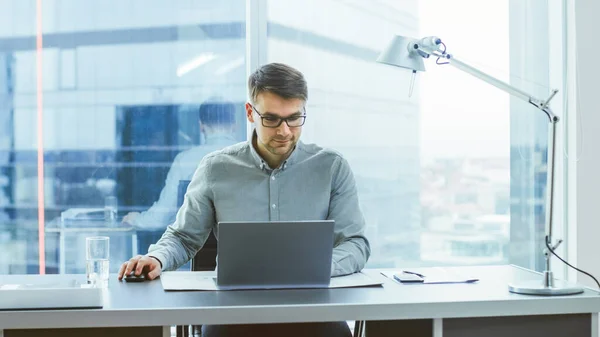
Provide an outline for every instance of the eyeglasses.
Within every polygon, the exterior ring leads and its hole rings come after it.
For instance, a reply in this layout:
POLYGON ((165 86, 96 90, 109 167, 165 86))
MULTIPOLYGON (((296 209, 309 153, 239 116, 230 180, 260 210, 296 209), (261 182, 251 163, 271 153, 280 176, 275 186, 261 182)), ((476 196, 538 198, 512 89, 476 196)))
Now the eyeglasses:
POLYGON ((292 128, 301 126, 305 123, 306 115, 296 115, 285 118, 273 116, 264 116, 252 105, 253 110, 261 117, 263 127, 273 128, 277 128, 285 121, 288 127, 292 128))

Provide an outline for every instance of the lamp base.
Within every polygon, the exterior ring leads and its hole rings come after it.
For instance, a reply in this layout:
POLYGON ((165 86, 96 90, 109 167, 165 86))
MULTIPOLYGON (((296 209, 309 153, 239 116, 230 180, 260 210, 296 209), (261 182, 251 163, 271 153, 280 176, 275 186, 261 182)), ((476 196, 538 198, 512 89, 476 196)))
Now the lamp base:
POLYGON ((513 284, 509 284, 509 291, 513 293, 529 295, 558 296, 578 294, 584 291, 583 287, 578 286, 573 284, 562 281, 555 280, 552 286, 546 286, 540 281, 530 281, 517 283, 513 284))

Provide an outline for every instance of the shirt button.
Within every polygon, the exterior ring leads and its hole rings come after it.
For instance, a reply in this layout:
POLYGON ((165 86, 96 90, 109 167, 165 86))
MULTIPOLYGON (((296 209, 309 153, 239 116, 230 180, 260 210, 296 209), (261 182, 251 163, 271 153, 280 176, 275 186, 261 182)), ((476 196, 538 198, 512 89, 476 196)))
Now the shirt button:
POLYGON ((275 180, 275 176, 272 176, 271 179, 274 180, 275 180))
POLYGON ((277 207, 276 204, 272 204, 272 208, 275 209, 277 207))

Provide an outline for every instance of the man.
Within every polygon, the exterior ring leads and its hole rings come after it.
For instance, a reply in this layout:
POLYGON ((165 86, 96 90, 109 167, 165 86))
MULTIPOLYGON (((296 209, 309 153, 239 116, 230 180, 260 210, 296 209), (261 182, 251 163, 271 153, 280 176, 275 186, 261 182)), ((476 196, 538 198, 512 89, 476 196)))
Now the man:
MULTIPOLYGON (((306 118, 307 84, 301 72, 286 65, 274 63, 263 66, 250 76, 248 83, 250 102, 246 104, 247 119, 256 128, 250 141, 234 145, 206 156, 201 162, 191 182, 183 205, 174 224, 168 227, 164 235, 146 256, 137 256, 122 264, 118 275, 119 279, 133 271, 138 275, 145 272, 150 280, 158 277, 162 270, 173 270, 193 257, 202 246, 213 228, 218 239, 217 222, 222 221, 278 221, 335 219, 333 259, 331 269, 331 276, 355 273, 363 268, 370 254, 370 246, 364 234, 365 223, 360 209, 354 178, 347 161, 337 152, 298 141, 306 118)), ((263 325, 203 326, 203 336, 249 336, 271 334, 290 336, 295 333, 302 335, 350 336, 350 331, 344 322, 326 323, 263 325)))
POLYGON ((141 213, 137 212, 130 212, 121 220, 138 228, 149 230, 162 229, 173 223, 180 205, 177 204, 178 198, 178 185, 181 180, 191 180, 194 173, 202 158, 207 154, 236 143, 235 139, 236 125, 234 104, 213 99, 202 104, 199 109, 199 127, 204 139, 203 144, 179 153, 175 158, 167 176, 165 183, 158 200, 147 210, 141 213))

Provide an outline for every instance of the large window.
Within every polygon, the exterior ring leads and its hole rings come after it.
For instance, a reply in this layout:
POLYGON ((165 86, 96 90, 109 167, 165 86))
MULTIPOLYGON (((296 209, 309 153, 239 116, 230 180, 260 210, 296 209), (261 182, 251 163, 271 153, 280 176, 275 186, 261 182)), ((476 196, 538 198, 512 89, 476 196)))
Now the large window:
POLYGON ((535 109, 453 68, 428 62, 426 73, 419 74, 410 96, 411 73, 376 63, 377 54, 394 34, 413 36, 439 35, 458 58, 543 98, 549 92, 552 55, 563 53, 550 47, 547 1, 411 0, 401 1, 273 0, 181 1, 143 0, 77 1, 44 1, 39 8, 34 0, 7 0, 0 3, 0 241, 5 252, 0 259, 0 273, 80 273, 84 271, 84 237, 95 233, 112 237, 111 272, 133 253, 146 253, 149 244, 157 240, 176 210, 179 183, 189 179, 199 159, 207 152, 248 137, 244 108, 248 70, 267 62, 286 62, 305 73, 309 86, 308 115, 302 140, 337 149, 348 159, 354 171, 373 252, 369 267, 514 263, 539 270, 545 211, 545 179, 546 123, 535 109), (106 222, 105 218, 116 200, 117 219, 106 222))
POLYGON ((437 66, 433 60, 426 64, 427 72, 419 75, 411 96, 411 72, 375 63, 377 56, 394 34, 416 37, 435 35, 443 39, 452 54, 490 74, 541 97, 549 93, 550 60, 548 26, 549 4, 545 1, 416 0, 412 1, 302 1, 270 0, 266 9, 268 21, 267 60, 288 63, 305 71, 309 84, 308 118, 303 140, 336 148, 346 156, 354 170, 373 251, 369 267, 388 267, 418 265, 515 264, 531 268, 542 268, 541 246, 544 233, 546 176, 546 122, 538 110, 450 66, 437 66))
POLYGON ((10 0, 0 2, 0 126, 9 132, 0 134, 2 154, 0 165, 0 239, 5 253, 0 261, 0 273, 38 273, 42 264, 46 273, 81 273, 85 271, 84 237, 95 234, 108 235, 111 239, 111 271, 116 271, 120 263, 136 252, 145 253, 150 243, 159 238, 176 206, 177 181, 165 187, 168 172, 173 169, 176 180, 189 179, 203 153, 226 144, 247 139, 243 105, 246 99, 245 50, 245 1, 88 1, 44 1, 40 9, 33 0, 10 0), (118 219, 132 212, 142 212, 130 226, 104 220, 104 205, 111 207, 116 197, 118 219), (36 12, 42 20, 42 30, 36 34, 36 12), (200 126, 201 109, 212 110, 200 126), (167 195, 164 203, 156 204, 163 189, 167 195), (152 216, 144 216, 151 206, 155 208, 152 216), (36 39, 41 39, 43 48, 36 48, 36 39), (43 194, 36 186, 43 180, 43 194), (42 176, 40 169, 40 158, 44 168, 42 176), (40 221, 43 231, 39 236, 40 221), (39 57, 42 65, 36 66, 39 57))

